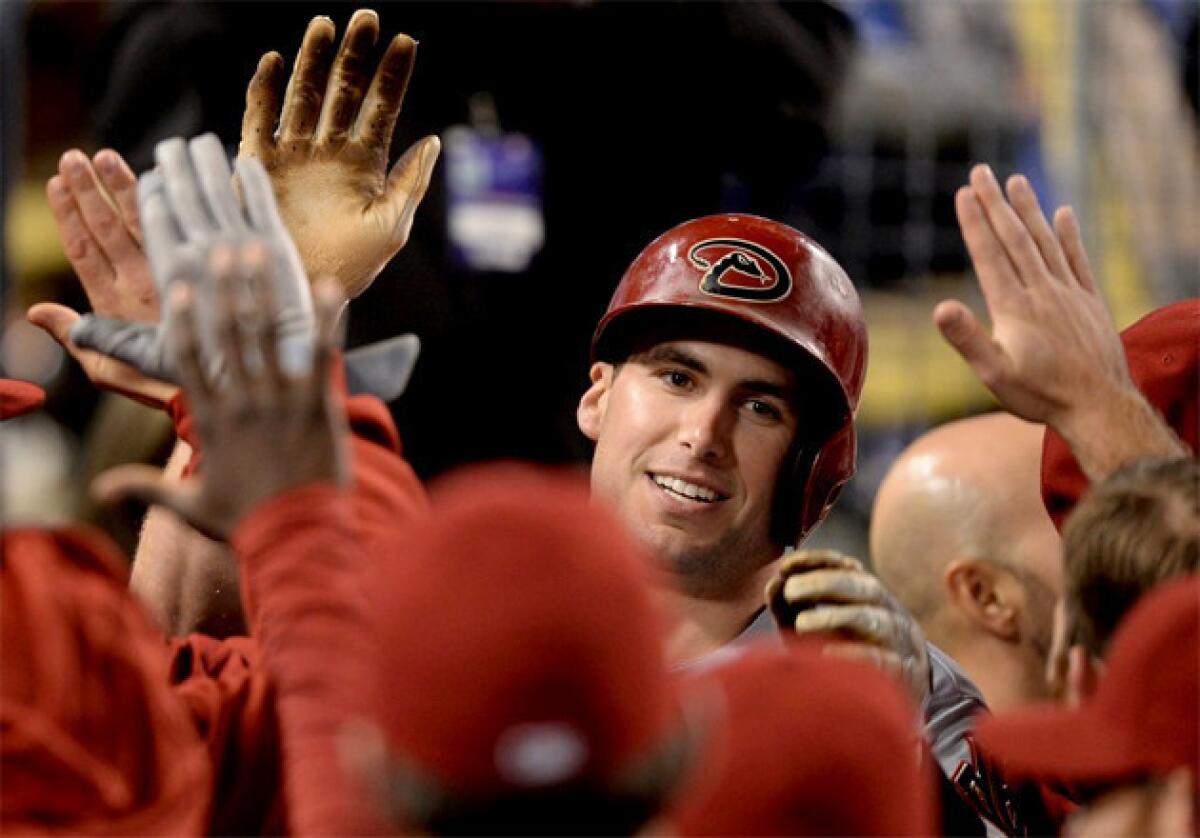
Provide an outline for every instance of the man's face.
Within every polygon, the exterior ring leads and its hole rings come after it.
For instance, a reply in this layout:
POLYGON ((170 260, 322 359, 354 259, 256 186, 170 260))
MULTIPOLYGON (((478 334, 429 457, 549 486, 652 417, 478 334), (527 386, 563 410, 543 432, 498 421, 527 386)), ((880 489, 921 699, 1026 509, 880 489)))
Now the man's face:
POLYGON ((599 362, 591 370, 592 385, 581 400, 578 412, 579 427, 596 445, 591 474, 592 492, 615 508, 629 527, 675 575, 685 591, 702 596, 719 596, 734 590, 778 553, 770 537, 775 486, 797 430, 795 376, 779 363, 735 346, 696 340, 663 342, 630 357, 621 367, 599 362))

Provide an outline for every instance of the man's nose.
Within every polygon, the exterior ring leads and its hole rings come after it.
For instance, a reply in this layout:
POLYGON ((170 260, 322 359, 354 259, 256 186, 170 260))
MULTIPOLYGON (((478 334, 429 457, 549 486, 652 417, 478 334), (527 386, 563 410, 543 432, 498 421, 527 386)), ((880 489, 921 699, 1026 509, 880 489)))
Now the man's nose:
POLYGON ((680 418, 677 437, 679 443, 690 450, 695 458, 712 463, 722 462, 729 456, 731 449, 731 436, 734 417, 726 402, 715 393, 693 401, 685 409, 680 418))

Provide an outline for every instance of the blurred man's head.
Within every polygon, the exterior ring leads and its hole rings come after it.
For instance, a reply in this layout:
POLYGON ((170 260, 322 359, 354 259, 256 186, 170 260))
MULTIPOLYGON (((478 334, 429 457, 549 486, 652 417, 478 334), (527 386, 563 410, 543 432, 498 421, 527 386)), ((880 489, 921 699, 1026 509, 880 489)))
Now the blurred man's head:
POLYGON ((1142 598, 1130 611, 1113 636, 1106 669, 1093 693, 1072 709, 1049 705, 983 720, 975 733, 987 754, 1001 759, 1011 776, 1068 782, 1088 802, 1079 834, 1100 835, 1194 834, 1200 775, 1200 578, 1194 573, 1165 584, 1142 598))
POLYGON ((378 735, 375 765, 359 758, 394 821, 429 832, 463 834, 630 833, 652 816, 679 774, 686 750, 674 685, 665 665, 658 614, 650 593, 650 565, 611 514, 590 502, 584 480, 510 465, 465 471, 435 486, 432 515, 408 528, 387 569, 372 582, 378 610, 381 688, 375 704, 378 735))
POLYGON ((902 453, 879 487, 872 518, 870 538, 872 564, 883 581, 920 622, 930 641, 946 650, 969 672, 992 707, 1035 700, 1045 695, 1044 671, 1051 641, 1054 605, 1061 587, 1060 541, 1043 507, 1038 489, 1042 428, 1001 412, 949 423, 924 435, 902 453))
POLYGON ((749 648, 729 661, 688 678, 689 697, 708 721, 695 772, 690 773, 666 819, 681 835, 929 835, 934 828, 932 768, 920 764, 915 728, 918 712, 896 680, 866 664, 823 655, 818 646, 795 642, 782 648, 772 643, 749 648))
POLYGON ((1077 694, 1078 684, 1087 681, 1086 673, 1068 671, 1104 658, 1119 622, 1144 594, 1161 583, 1184 574, 1200 571, 1200 461, 1191 458, 1167 460, 1147 459, 1128 464, 1089 490, 1067 519, 1063 534, 1065 577, 1063 601, 1057 618, 1049 676, 1054 685, 1077 694), (1079 647, 1074 663, 1068 661, 1071 647, 1079 647))

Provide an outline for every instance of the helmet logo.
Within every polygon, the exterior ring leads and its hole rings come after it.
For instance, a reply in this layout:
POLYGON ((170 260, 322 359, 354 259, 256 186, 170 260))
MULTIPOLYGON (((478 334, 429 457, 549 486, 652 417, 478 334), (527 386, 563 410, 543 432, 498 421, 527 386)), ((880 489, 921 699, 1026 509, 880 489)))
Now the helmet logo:
POLYGON ((693 265, 705 271, 699 286, 702 293, 760 303, 779 301, 786 297, 792 289, 792 277, 787 265, 775 254, 763 246, 746 240, 734 238, 715 238, 702 241, 689 248, 688 259, 693 265))

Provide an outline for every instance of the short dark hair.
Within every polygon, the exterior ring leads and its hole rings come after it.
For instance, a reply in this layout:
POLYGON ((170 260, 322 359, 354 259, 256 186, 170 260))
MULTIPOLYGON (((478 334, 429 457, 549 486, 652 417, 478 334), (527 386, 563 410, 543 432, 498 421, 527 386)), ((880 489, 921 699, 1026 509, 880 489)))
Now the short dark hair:
POLYGON ((1139 460, 1123 467, 1089 490, 1068 519, 1063 532, 1066 610, 1071 643, 1083 645, 1096 655, 1102 657, 1121 618, 1146 591, 1165 580, 1200 570, 1200 462, 1192 458, 1139 460))

